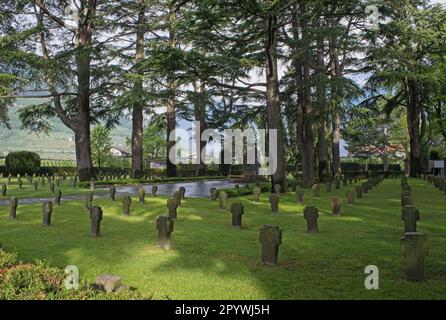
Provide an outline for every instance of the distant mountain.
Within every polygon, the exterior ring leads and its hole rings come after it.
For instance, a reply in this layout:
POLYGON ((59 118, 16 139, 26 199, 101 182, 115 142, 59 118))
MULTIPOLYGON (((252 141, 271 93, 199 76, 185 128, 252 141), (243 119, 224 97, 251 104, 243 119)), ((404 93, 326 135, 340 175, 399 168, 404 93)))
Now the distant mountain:
MULTIPOLYGON (((9 151, 26 150, 38 153, 42 159, 67 160, 75 159, 74 133, 67 127, 57 118, 51 120, 53 127, 48 135, 44 134, 37 135, 24 130, 20 129, 21 123, 17 111, 26 106, 32 104, 41 103, 42 101, 38 99, 22 99, 17 101, 17 105, 11 108, 9 112, 11 130, 0 127, 0 158, 6 155, 9 151)), ((117 147, 124 147, 126 138, 131 136, 131 122, 128 118, 123 118, 119 126, 112 131, 113 145, 117 147)))

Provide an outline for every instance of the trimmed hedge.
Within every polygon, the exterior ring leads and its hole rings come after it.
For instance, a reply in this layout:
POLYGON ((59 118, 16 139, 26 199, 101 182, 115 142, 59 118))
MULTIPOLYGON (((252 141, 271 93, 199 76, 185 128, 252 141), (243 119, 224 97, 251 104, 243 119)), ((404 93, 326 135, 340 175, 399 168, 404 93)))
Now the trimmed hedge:
MULTIPOLYGON (((249 195, 253 195, 253 191, 256 186, 255 182, 244 186, 240 186, 240 188, 239 189, 231 188, 227 188, 217 189, 217 196, 219 192, 224 191, 228 194, 228 198, 232 198, 249 195)), ((262 193, 267 192, 271 192, 271 183, 269 182, 262 182, 264 183, 259 183, 259 186, 262 192, 262 193)))
POLYGON ((40 157, 37 153, 26 151, 14 151, 16 152, 11 152, 6 156, 5 161, 5 168, 7 172, 14 175, 21 174, 21 175, 28 174, 33 174, 38 172, 40 167, 41 161, 40 157))
MULTIPOLYGON (((205 176, 203 177, 178 177, 166 178, 160 177, 162 178, 146 179, 136 179, 114 180, 105 180, 95 181, 95 187, 104 187, 116 185, 126 186, 130 185, 134 185, 160 183, 167 183, 195 181, 210 180, 222 180, 228 178, 224 176, 205 176)), ((80 188, 90 188, 90 182, 80 182, 79 185, 80 188)))
MULTIPOLYGON (((29 175, 35 173, 38 175, 47 175, 51 176, 56 175, 62 175, 66 174, 69 175, 73 175, 77 174, 77 167, 57 166, 41 166, 34 172, 28 172, 20 173, 23 175, 26 173, 29 175)), ((130 175, 131 170, 127 168, 113 167, 104 167, 102 168, 94 168, 94 172, 96 176, 102 176, 107 175, 120 176, 124 175, 125 176, 130 175)), ((163 176, 167 173, 165 169, 144 169, 143 176, 151 177, 156 176, 163 176)), ((177 172, 178 177, 194 177, 196 173, 195 170, 186 170, 178 169, 177 172)), ((221 176, 220 172, 215 170, 206 170, 206 176, 221 176)), ((0 165, 0 174, 8 175, 9 173, 6 167, 0 165)), ((11 174, 15 175, 14 173, 11 174)))

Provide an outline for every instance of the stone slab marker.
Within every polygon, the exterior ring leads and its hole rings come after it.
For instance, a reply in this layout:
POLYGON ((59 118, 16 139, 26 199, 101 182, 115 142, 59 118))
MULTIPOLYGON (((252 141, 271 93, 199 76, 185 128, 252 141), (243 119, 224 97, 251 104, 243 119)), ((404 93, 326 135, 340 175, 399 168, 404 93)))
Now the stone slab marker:
POLYGON ((424 281, 424 262, 425 258, 428 254, 428 250, 426 237, 423 233, 415 232, 410 232, 404 234, 401 239, 401 252, 404 258, 404 264, 405 276, 406 280, 415 282, 419 282, 424 281))
POLYGON ((1 192, 2 196, 6 196, 7 194, 7 185, 4 181, 2 184, 1 192))
POLYGON ((367 194, 369 190, 368 184, 367 182, 363 182, 362 185, 362 190, 363 194, 367 194))
POLYGON ((116 187, 112 186, 110 189, 110 197, 112 201, 115 201, 116 199, 116 187))
POLYGON ((403 208, 407 206, 412 206, 414 205, 414 201, 412 197, 412 196, 408 195, 410 196, 405 195, 403 197, 402 195, 401 203, 401 207, 403 208))
POLYGON ((254 201, 259 202, 260 200, 261 190, 260 188, 256 186, 253 190, 253 195, 254 201))
POLYGON ((55 192, 55 204, 59 205, 61 204, 62 192, 60 189, 57 189, 55 192))
POLYGON ((315 197, 319 197, 320 195, 320 185, 318 184, 314 184, 312 187, 313 192, 313 196, 315 197))
POLYGON ((182 199, 185 199, 186 188, 183 186, 179 188, 180 195, 182 199))
POLYGON ((340 198, 338 197, 334 197, 332 200, 331 204, 332 210, 332 214, 338 216, 341 214, 341 206, 342 202, 340 198))
POLYGON ((275 184, 274 187, 274 191, 277 196, 280 196, 281 192, 281 188, 282 189, 280 184, 275 184))
POLYGON ((234 203, 231 205, 232 221, 232 226, 236 228, 241 228, 242 226, 242 216, 244 213, 244 208, 242 203, 234 203))
POLYGON ((167 199, 168 217, 172 220, 176 220, 177 218, 177 204, 175 199, 167 199))
POLYGON ((93 194, 92 193, 88 193, 90 194, 85 195, 85 204, 86 210, 90 212, 92 207, 93 198, 93 194))
POLYGON ((279 211, 279 201, 280 197, 275 194, 271 194, 269 197, 269 201, 271 206, 271 211, 273 214, 277 214, 279 211))
POLYGON ((219 199, 219 203, 220 209, 224 210, 225 208, 226 210, 226 203, 228 195, 227 194, 225 191, 220 191, 218 194, 219 199))
POLYGON ((412 197, 412 194, 409 192, 402 192, 401 195, 401 200, 402 202, 403 198, 407 196, 408 197, 412 197))
POLYGON ((93 191, 95 190, 95 182, 92 178, 90 181, 90 190, 93 191))
POLYGON ((103 212, 100 206, 94 206, 92 207, 91 208, 90 214, 91 226, 91 235, 95 237, 101 236, 100 235, 100 228, 101 222, 103 218, 103 212))
POLYGON ((50 226, 51 224, 51 218, 53 209, 53 205, 51 201, 47 201, 43 203, 42 211, 43 215, 43 225, 46 226, 50 226))
POLYGON ((9 204, 9 217, 12 219, 16 219, 16 216, 18 204, 18 199, 15 197, 14 197, 10 199, 9 204))
POLYGON ((307 224, 307 232, 311 234, 314 233, 318 233, 318 221, 317 221, 319 216, 317 208, 313 206, 309 206, 304 209, 304 219, 306 220, 307 224))
POLYGON ((181 205, 181 197, 182 199, 180 191, 175 191, 173 194, 173 196, 176 201, 178 207, 182 206, 181 205))
POLYGON ((362 197, 363 191, 363 187, 361 186, 356 186, 355 188, 356 198, 361 199, 362 197))
POLYGON ((277 264, 279 248, 282 242, 282 232, 278 226, 265 225, 260 229, 260 233, 259 240, 262 244, 261 257, 261 262, 266 265, 275 265, 277 264))
POLYGON ((299 187, 296 187, 295 195, 296 199, 296 202, 300 204, 303 204, 304 202, 304 192, 303 188, 302 188, 298 186, 299 187))
POLYGON ((153 185, 155 186, 152 186, 152 196, 155 197, 158 190, 158 186, 157 185, 153 185))
POLYGON ((354 204, 355 194, 355 192, 351 190, 348 190, 347 195, 347 201, 349 205, 350 205, 354 204))
POLYGON ((123 215, 127 216, 130 215, 131 201, 132 203, 131 197, 129 196, 124 196, 122 201, 123 207, 123 215))
POLYGON ((340 184, 341 182, 339 177, 338 175, 335 179, 335 189, 338 190, 340 189, 340 184))
POLYGON ((158 232, 158 245, 164 249, 169 249, 170 247, 171 234, 173 231, 174 225, 174 221, 170 219, 166 216, 158 216, 156 224, 156 228, 158 232))
POLYGON ((210 194, 210 197, 212 201, 215 201, 217 198, 217 189, 214 187, 209 190, 210 194))
POLYGON ((113 292, 119 292, 120 288, 125 287, 125 285, 122 285, 122 278, 118 276, 112 275, 101 275, 97 277, 96 277, 94 285, 95 288, 103 291, 109 294, 113 292))
POLYGON ((410 232, 416 232, 417 224, 417 223, 420 219, 420 214, 418 209, 413 205, 407 205, 409 206, 405 206, 402 210, 402 219, 405 223, 405 233, 410 232))
POLYGON ((138 191, 139 202, 142 204, 146 203, 145 202, 145 197, 146 193, 144 188, 140 188, 138 191))
POLYGON ((332 191, 332 184, 329 180, 327 183, 326 181, 325 187, 327 188, 325 188, 327 193, 333 192, 332 191))

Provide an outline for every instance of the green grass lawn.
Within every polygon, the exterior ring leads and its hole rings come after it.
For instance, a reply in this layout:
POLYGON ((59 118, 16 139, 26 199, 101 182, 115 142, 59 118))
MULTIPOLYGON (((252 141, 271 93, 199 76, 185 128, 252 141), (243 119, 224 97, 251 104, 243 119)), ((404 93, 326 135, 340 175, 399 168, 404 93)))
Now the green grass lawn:
POLYGON ((294 204, 294 194, 282 195, 279 215, 271 215, 266 193, 262 195, 261 203, 250 202, 250 197, 230 199, 229 203, 241 200, 245 206, 242 230, 232 229, 230 212, 218 210, 218 201, 213 202, 207 199, 186 199, 178 212, 179 219, 175 224, 171 250, 165 252, 156 245, 155 217, 167 213, 166 197, 148 198, 146 204, 141 206, 134 197, 131 216, 121 216, 121 201, 97 200, 95 204, 103 208, 102 234, 101 238, 92 238, 89 233, 89 217, 82 202, 67 202, 54 210, 52 227, 41 227, 41 205, 19 206, 16 222, 9 220, 6 207, 0 207, 0 241, 6 251, 17 251, 21 260, 45 259, 62 268, 71 264, 79 266, 82 279, 92 282, 96 276, 106 273, 121 275, 124 282, 157 299, 416 299, 446 299, 446 196, 422 180, 409 179, 416 204, 422 214, 419 229, 427 234, 430 252, 426 260, 426 281, 422 283, 411 283, 404 280, 402 258, 400 251, 400 239, 403 229, 400 204, 400 179, 386 180, 354 205, 346 206, 345 193, 351 186, 326 194, 322 189, 320 198, 313 198, 310 191, 306 190, 305 205, 316 205, 320 210, 319 234, 307 235, 302 205, 294 204), (261 266, 260 261, 259 229, 264 224, 277 224, 283 229, 283 243, 280 248, 278 265, 274 267, 261 266), (380 290, 366 290, 364 286, 364 267, 375 264, 380 269, 380 290), (330 200, 335 195, 341 195, 344 201, 341 218, 330 216, 330 200))
MULTIPOLYGON (((1 192, 1 185, 3 182, 7 182, 7 179, 0 178, 0 200, 7 200, 13 197, 17 197, 18 199, 31 198, 50 198, 55 195, 51 192, 49 183, 45 179, 45 186, 41 185, 39 180, 38 190, 35 192, 33 185, 29 184, 28 180, 25 178, 22 179, 23 183, 21 190, 17 184, 17 179, 15 178, 11 180, 11 184, 8 185, 7 195, 2 197, 1 192)), ((64 196, 73 195, 82 195, 92 192, 88 189, 79 188, 73 189, 70 183, 68 179, 59 186, 62 192, 62 201, 64 196)), ((107 190, 94 190, 93 193, 102 193, 107 192, 107 190)))

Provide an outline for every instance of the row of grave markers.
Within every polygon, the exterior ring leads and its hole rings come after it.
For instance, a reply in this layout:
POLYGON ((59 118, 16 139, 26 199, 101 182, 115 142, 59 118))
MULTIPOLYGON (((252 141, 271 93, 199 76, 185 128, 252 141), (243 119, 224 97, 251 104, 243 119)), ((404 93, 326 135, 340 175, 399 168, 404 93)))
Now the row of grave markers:
MULTIPOLYGON (((47 183, 51 192, 54 193, 55 188, 59 188, 68 179, 70 184, 73 189, 76 189, 79 181, 77 175, 70 176, 66 175, 47 175, 35 175, 37 174, 29 175, 25 174, 23 178, 19 173, 16 177, 17 185, 20 189, 23 189, 24 183, 24 178, 31 185, 34 191, 38 191, 39 187, 40 186, 44 187, 47 183)), ((108 181, 113 180, 122 181, 126 179, 130 179, 129 175, 125 176, 123 175, 121 176, 99 176, 98 179, 91 179, 89 182, 90 186, 90 190, 95 190, 95 181, 108 181)), ((8 185, 12 184, 13 177, 10 173, 7 177, 3 174, 0 176, 4 179, 7 178, 7 181, 2 183, 1 192, 2 190, 2 196, 6 196, 7 194, 8 185)))
MULTIPOLYGON (((62 184, 62 180, 58 180, 54 181, 48 181, 49 191, 50 189, 51 193, 56 193, 59 188, 60 188, 62 184)), ((29 181, 29 184, 32 186, 33 190, 37 192, 39 189, 39 182, 41 186, 45 186, 45 180, 41 179, 40 182, 36 180, 32 181, 29 181)), ((8 188, 9 184, 8 182, 5 182, 1 183, 1 195, 3 196, 7 196, 8 188)), ((19 177, 18 182, 18 187, 23 190, 23 183, 19 177)))
MULTIPOLYGON (((186 189, 180 186, 179 190, 173 193, 173 198, 167 199, 168 215, 158 217, 157 222, 158 238, 158 242, 161 247, 166 248, 170 246, 170 236, 173 231, 173 223, 177 218, 177 210, 181 203, 181 199, 185 198, 186 189)), ((100 227, 103 216, 102 208, 92 206, 94 194, 90 193, 85 196, 85 206, 87 211, 90 212, 91 226, 91 234, 96 237, 100 235, 100 227)), ((308 224, 308 230, 311 234, 318 231, 317 223, 318 210, 314 207, 307 207, 304 212, 304 216, 308 224)), ((232 224, 234 228, 242 228, 242 216, 244 213, 244 206, 240 203, 233 203, 231 207, 232 219, 232 224)), ((47 226, 51 225, 51 220, 53 209, 53 202, 47 201, 42 205, 43 219, 43 225, 47 226)), ((281 191, 279 186, 275 186, 275 194, 271 194, 269 198, 272 213, 278 213, 278 207, 281 191)), ((122 201, 123 215, 129 216, 132 200, 130 196, 123 196, 122 201)), ((18 198, 10 198, 10 218, 15 219, 17 214, 18 198)), ((228 196, 226 192, 220 191, 218 195, 220 209, 226 210, 226 203, 228 196)), ((340 210, 341 202, 339 198, 335 198, 332 202, 332 210, 334 215, 340 215, 340 210)), ((146 192, 144 188, 140 188, 138 191, 139 202, 143 204, 145 201, 146 192)), ((253 190, 254 201, 260 201, 261 189, 257 186, 253 190)), ((116 187, 110 187, 110 197, 112 201, 116 201, 116 187)), ((298 201, 303 202, 303 189, 299 188, 296 191, 298 201)), ((217 190, 213 187, 210 191, 211 200, 217 200, 217 190)), ((60 205, 62 194, 59 189, 55 197, 55 203, 60 205)), ((261 230, 280 230, 278 226, 266 226, 261 230)), ((152 188, 152 196, 156 196, 158 188, 155 184, 152 188)), ((364 190, 369 190, 368 184, 364 184, 364 190)), ((267 264, 271 264, 271 261, 262 261, 267 264)), ((370 185, 374 182, 370 181, 370 185)), ((317 188, 312 189, 317 191, 317 188)))
MULTIPOLYGON (((424 257, 428 254, 425 234, 416 231, 416 225, 420 217, 418 209, 415 207, 410 187, 406 177, 402 177, 401 182, 402 192, 401 196, 402 216, 404 223, 404 234, 401 239, 401 251, 404 257, 406 279, 410 281, 424 281, 424 257)), ((182 187, 173 193, 173 198, 167 199, 168 216, 158 216, 156 223, 158 245, 165 249, 170 248, 171 236, 174 229, 174 222, 177 218, 177 210, 181 205, 181 200, 185 198, 186 189, 182 187)), ((266 265, 276 265, 278 260, 279 247, 282 243, 282 231, 279 226, 271 225, 265 225, 260 229, 259 240, 262 244, 261 255, 261 262, 266 265)), ((102 207, 92 205, 94 195, 90 193, 85 196, 85 208, 90 213, 91 229, 91 235, 95 237, 100 236, 100 228, 103 217, 102 207)), ((355 188, 355 195, 350 189, 347 193, 348 203, 353 203, 354 196, 359 199, 384 180, 384 176, 378 176, 370 179, 355 188)), ((317 220, 319 216, 318 208, 308 205, 304 210, 304 218, 307 223, 307 232, 313 234, 319 231, 317 220)), ((242 228, 242 217, 244 213, 244 207, 242 203, 236 202, 231 205, 230 209, 232 216, 232 226, 236 228, 242 228)), ((51 220, 54 204, 50 201, 45 201, 42 206, 43 220, 43 225, 47 226, 51 225, 51 220)), ((225 210, 228 196, 224 191, 217 192, 214 187, 210 191, 210 199, 214 201, 218 198, 220 209, 225 210)), ((271 212, 274 214, 278 213, 278 208, 280 189, 275 187, 275 194, 269 195, 269 201, 271 205, 271 212)), ((122 201, 123 215, 129 216, 132 200, 130 196, 123 196, 122 201)), ((10 218, 16 219, 18 203, 18 198, 11 198, 9 208, 10 218)), ((332 215, 340 215, 341 200, 338 196, 332 199, 332 215)), ((304 195, 302 187, 296 187, 296 201, 302 204, 304 195)), ((139 203, 145 204, 146 191, 141 187, 138 192, 139 203)), ((261 190, 257 185, 253 192, 254 201, 260 201, 261 190)), ((112 201, 116 201, 116 187, 110 187, 110 197, 112 201)), ((313 194, 319 197, 319 188, 313 185, 313 194)), ((55 198, 55 204, 60 204, 61 192, 55 198)), ((157 187, 155 184, 152 188, 152 196, 156 196, 157 187)))
MULTIPOLYGON (((282 242, 282 232, 279 226, 273 225, 264 225, 260 230, 259 239, 262 244, 262 253, 261 262, 267 265, 273 265, 277 264, 278 255, 279 251, 279 247, 282 242)), ((317 220, 319 216, 318 208, 311 206, 307 206, 304 210, 304 218, 307 222, 307 232, 311 234, 318 232, 318 225, 317 220)), ((242 228, 242 217, 244 213, 244 206, 241 202, 236 202, 231 205, 232 223, 233 228, 242 228)), ((363 193, 367 193, 384 180, 384 176, 377 176, 366 181, 356 188, 357 198, 362 198, 363 193)), ((226 202, 228 195, 224 190, 217 193, 217 189, 213 188, 209 190, 211 200, 219 199, 219 206, 221 210, 226 210, 226 202)), ((280 196, 280 185, 276 185, 274 189, 275 192, 269 196, 269 202, 271 206, 271 212, 276 215, 279 211, 278 207, 280 196)), ((339 216, 341 213, 341 199, 338 197, 334 197, 331 204, 333 216, 339 216)), ((304 193, 303 188, 297 187, 295 193, 297 202, 303 205, 304 193)), ((258 184, 253 190, 253 201, 260 202, 261 190, 258 184)), ((320 197, 320 184, 314 184, 312 190, 315 197, 320 197)), ((348 203, 353 205, 355 194, 350 189, 347 193, 348 203)), ((331 192, 331 185, 327 188, 327 192, 331 192)), ((346 186, 348 180, 344 180, 346 186)), ((336 184, 338 188, 340 184, 336 184)))
POLYGON ((404 232, 401 238, 401 252, 404 258, 404 267, 406 280, 416 282, 424 281, 424 260, 428 253, 427 243, 425 234, 421 232, 417 232, 417 223, 420 219, 420 215, 419 211, 416 207, 412 196, 411 189, 405 176, 402 176, 401 181, 401 186, 402 192, 401 196, 402 218, 404 222, 404 232))

